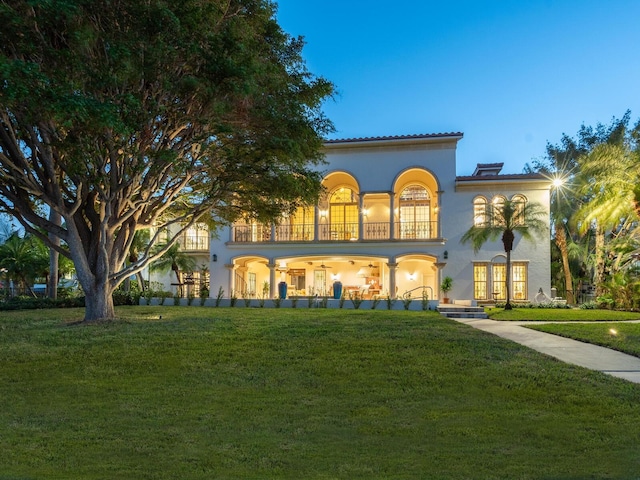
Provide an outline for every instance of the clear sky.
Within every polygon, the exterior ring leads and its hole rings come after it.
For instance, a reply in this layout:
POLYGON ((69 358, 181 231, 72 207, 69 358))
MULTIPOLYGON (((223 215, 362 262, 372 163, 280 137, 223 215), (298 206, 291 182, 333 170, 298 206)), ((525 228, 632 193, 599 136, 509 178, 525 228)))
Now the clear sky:
POLYGON ((464 137, 458 144, 458 176, 471 174, 477 163, 505 162, 503 173, 521 173, 526 163, 544 156, 547 142, 558 143, 564 132, 574 137, 582 124, 595 126, 598 122, 606 124, 630 110, 633 123, 640 117, 640 0, 277 0, 279 24, 291 35, 305 37, 304 57, 311 72, 329 79, 337 85, 338 95, 324 107, 337 130, 330 138, 345 138, 463 131, 464 137))

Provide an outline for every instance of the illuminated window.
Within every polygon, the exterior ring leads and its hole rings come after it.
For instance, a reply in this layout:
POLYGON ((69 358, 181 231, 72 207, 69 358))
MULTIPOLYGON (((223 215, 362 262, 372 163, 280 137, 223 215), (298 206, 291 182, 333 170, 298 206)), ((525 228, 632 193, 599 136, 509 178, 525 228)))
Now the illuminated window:
POLYGON ((522 225, 524 222, 524 213, 525 209, 526 201, 525 197, 521 195, 514 195, 511 200, 514 207, 515 216, 515 225, 522 225))
POLYGON ((506 264, 492 264, 492 293, 495 300, 506 300, 506 264))
MULTIPOLYGON (((493 263, 489 264, 477 263, 473 266, 474 292, 474 299, 479 300, 493 299, 499 301, 506 301, 506 263, 493 263)), ((528 284, 527 280, 528 272, 528 266, 526 262, 514 262, 511 266, 511 276, 510 283, 511 287, 510 298, 514 300, 523 301, 527 300, 528 296, 528 284)))
POLYGON ((180 242, 183 249, 186 250, 195 250, 208 251, 209 247, 209 233, 207 225, 203 223, 198 223, 186 230, 180 242))
POLYGON ((330 197, 330 206, 329 210, 331 230, 331 239, 338 240, 353 240, 358 238, 359 232, 358 211, 357 194, 349 188, 343 187, 333 192, 330 197))
POLYGON ((505 198, 502 196, 497 196, 492 199, 491 218, 491 224, 495 226, 505 226, 504 212, 504 208, 505 198))
POLYGON ((474 264, 474 299, 479 300, 483 300, 487 299, 487 266, 483 264, 474 264))
POLYGON ((276 230, 278 241, 309 241, 314 239, 314 207, 299 207, 292 215, 284 219, 278 226, 276 230))
POLYGON ((512 280, 513 296, 512 294, 514 300, 527 300, 527 263, 512 263, 512 280))
POLYGON ((474 214, 474 226, 481 227, 486 226, 487 222, 487 200, 483 197, 476 197, 473 202, 474 214))
POLYGON ((430 203, 430 197, 427 189, 419 185, 411 185, 403 190, 399 199, 400 202, 399 206, 400 238, 407 239, 420 239, 431 238, 430 203))

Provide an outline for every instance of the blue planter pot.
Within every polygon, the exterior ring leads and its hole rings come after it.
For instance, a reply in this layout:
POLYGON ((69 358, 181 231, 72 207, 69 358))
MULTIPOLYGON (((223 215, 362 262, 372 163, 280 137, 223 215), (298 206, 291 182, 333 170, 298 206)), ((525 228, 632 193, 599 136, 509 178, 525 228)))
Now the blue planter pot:
POLYGON ((279 298, 281 299, 285 299, 287 294, 287 283, 285 282, 280 282, 278 285, 279 298))
POLYGON ((333 298, 336 299, 340 299, 342 295, 342 283, 338 281, 333 283, 333 298))

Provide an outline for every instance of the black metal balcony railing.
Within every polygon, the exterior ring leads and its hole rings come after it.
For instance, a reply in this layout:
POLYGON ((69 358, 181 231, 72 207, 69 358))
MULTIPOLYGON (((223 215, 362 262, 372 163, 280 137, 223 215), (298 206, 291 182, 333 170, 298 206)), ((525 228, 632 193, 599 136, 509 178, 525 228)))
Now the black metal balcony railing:
POLYGON ((280 225, 276 226, 276 241, 289 242, 297 242, 314 241, 314 224, 298 224, 296 225, 280 225))
POLYGON ((268 242, 271 238, 271 226, 257 224, 255 225, 237 225, 232 227, 232 241, 245 243, 252 242, 268 242))
MULTIPOLYGON (((275 226, 275 236, 272 240, 272 227, 268 225, 236 225, 232 227, 231 242, 238 243, 290 242, 311 242, 315 240, 315 224, 281 225, 275 226)), ((334 241, 339 242, 365 240, 378 240, 383 241, 390 240, 390 222, 363 222, 362 238, 360 238, 359 224, 354 222, 337 224, 325 223, 318 224, 318 241, 334 241)), ((424 221, 422 222, 396 222, 395 227, 395 240, 427 240, 437 238, 437 221, 424 221)), ((205 244, 198 244, 199 248, 205 244)), ((206 243, 208 249, 208 237, 206 243)))
POLYGON ((421 221, 417 222, 402 222, 396 223, 396 239, 403 240, 422 240, 436 238, 437 234, 437 222, 433 221, 421 221))
POLYGON ((359 239, 359 232, 358 223, 341 223, 339 224, 325 224, 319 225, 319 234, 320 232, 319 240, 327 241, 355 241, 359 239))
POLYGON ((363 239, 368 240, 388 240, 390 237, 389 233, 390 231, 390 226, 389 222, 365 222, 363 225, 363 239))
POLYGON ((209 251, 209 237, 208 232, 204 232, 200 235, 184 235, 180 238, 179 242, 183 250, 198 251, 209 251))

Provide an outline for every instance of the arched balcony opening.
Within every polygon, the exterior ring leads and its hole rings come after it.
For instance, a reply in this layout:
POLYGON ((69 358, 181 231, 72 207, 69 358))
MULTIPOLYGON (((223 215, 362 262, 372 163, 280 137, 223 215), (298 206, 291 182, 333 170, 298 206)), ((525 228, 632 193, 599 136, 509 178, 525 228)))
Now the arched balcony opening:
POLYGON ((438 221, 439 213, 439 188, 437 180, 429 171, 419 168, 411 168, 402 173, 396 180, 394 191, 394 238, 398 240, 427 240, 440 238, 438 221))

